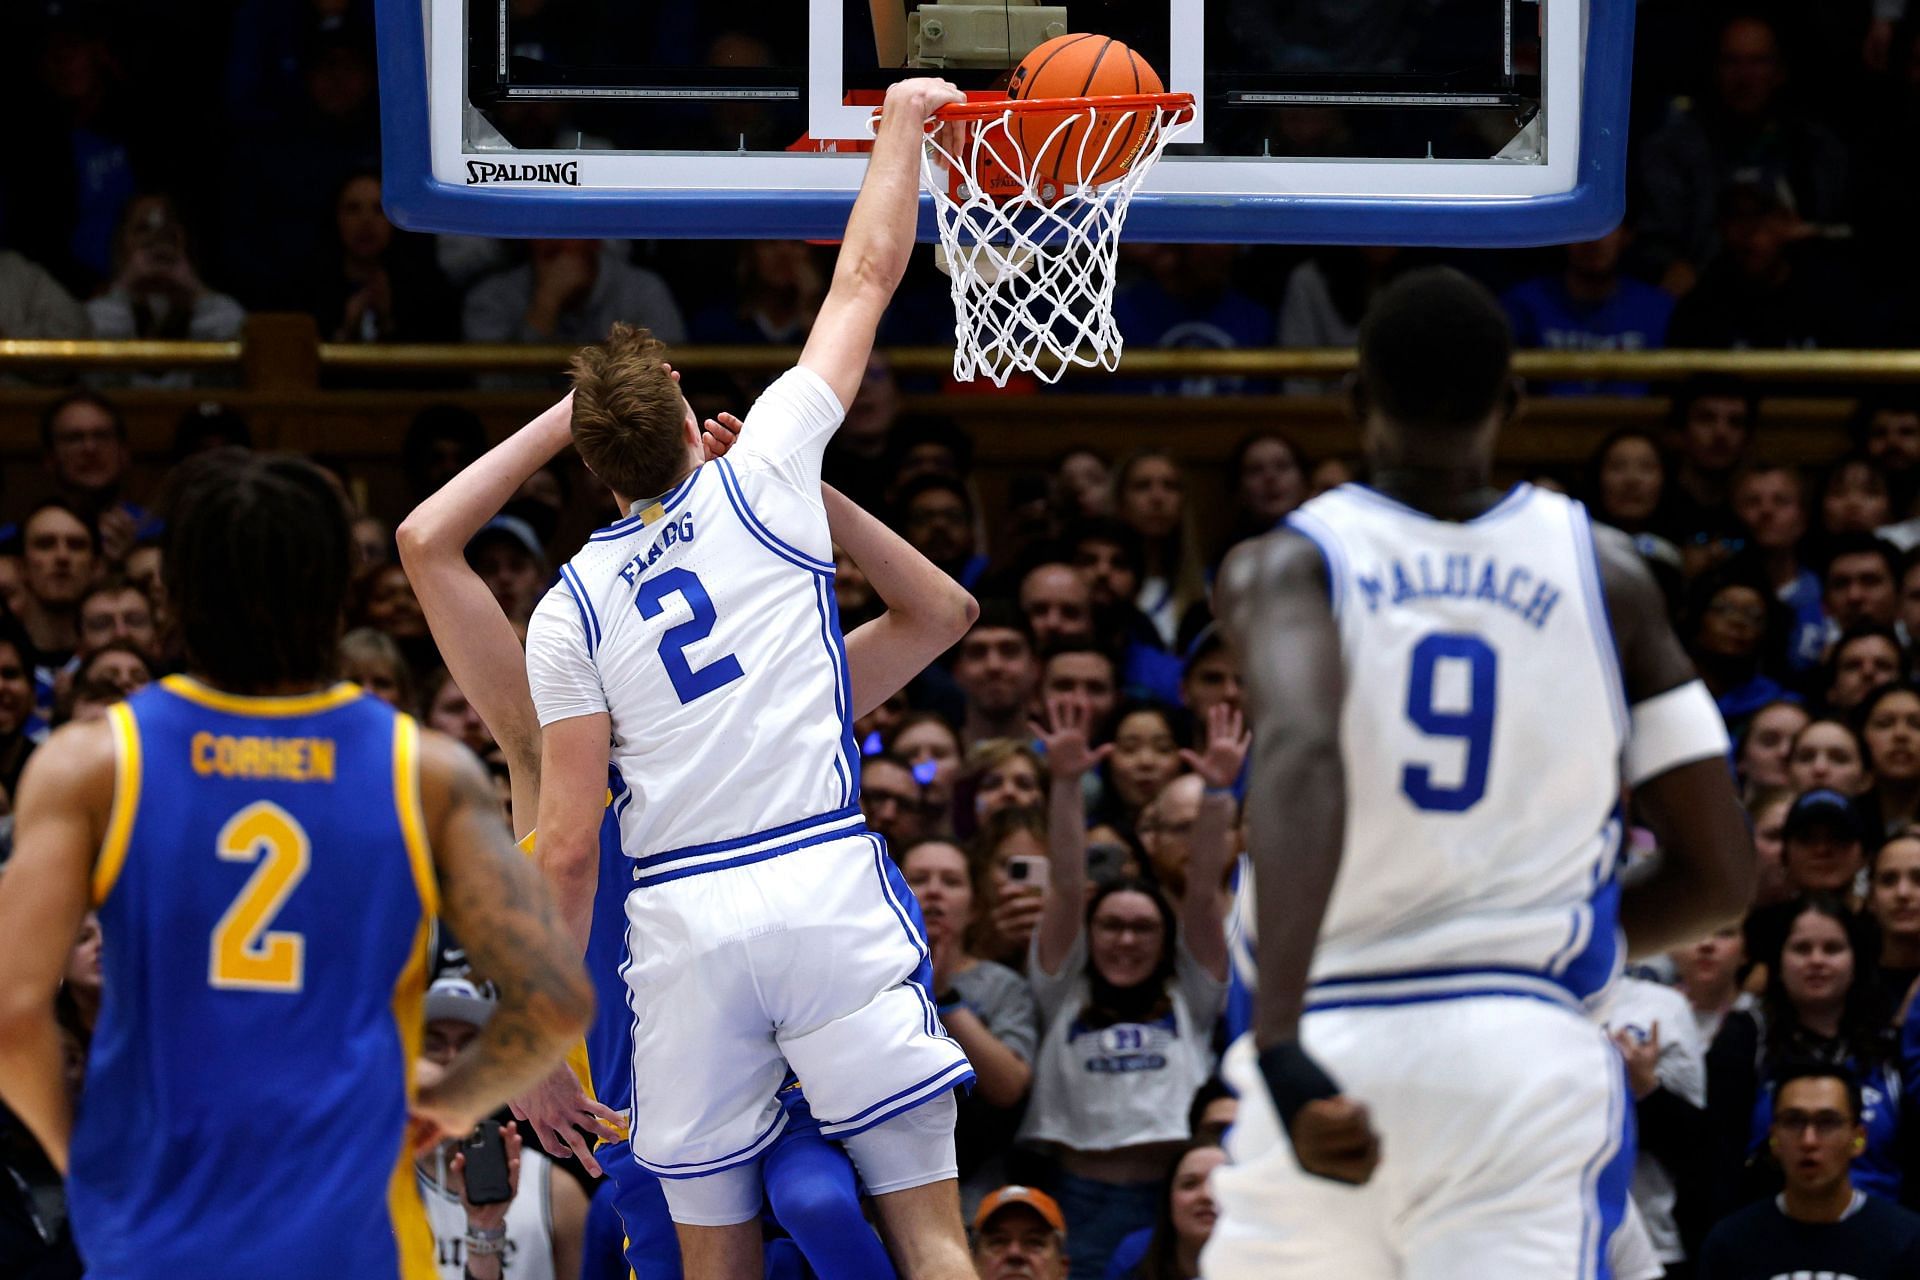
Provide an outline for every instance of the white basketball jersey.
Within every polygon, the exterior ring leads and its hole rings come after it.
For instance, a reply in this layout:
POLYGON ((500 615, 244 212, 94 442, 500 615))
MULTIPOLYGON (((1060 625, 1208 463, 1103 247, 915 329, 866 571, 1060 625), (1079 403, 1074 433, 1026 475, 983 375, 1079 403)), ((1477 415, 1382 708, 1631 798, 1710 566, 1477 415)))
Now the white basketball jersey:
POLYGON ((623 848, 635 861, 636 885, 746 861, 775 848, 860 829, 858 757, 851 730, 849 677, 834 598, 832 548, 819 488, 820 453, 844 412, 824 380, 798 367, 774 383, 755 404, 729 457, 697 467, 679 486, 591 537, 538 607, 529 628, 528 672, 541 723, 604 710, 611 716, 612 760, 629 788, 618 809, 623 848))
POLYGON ((1308 503, 1290 518, 1290 527, 1319 543, 1327 563, 1346 680, 1340 732, 1348 788, 1344 854, 1315 955, 1309 1007, 1401 1002, 1485 989, 1587 1003, 1605 990, 1620 967, 1615 871, 1620 849, 1621 756, 1628 722, 1624 692, 1587 511, 1563 496, 1522 484, 1478 519, 1457 523, 1433 519, 1363 486, 1347 484, 1308 503))

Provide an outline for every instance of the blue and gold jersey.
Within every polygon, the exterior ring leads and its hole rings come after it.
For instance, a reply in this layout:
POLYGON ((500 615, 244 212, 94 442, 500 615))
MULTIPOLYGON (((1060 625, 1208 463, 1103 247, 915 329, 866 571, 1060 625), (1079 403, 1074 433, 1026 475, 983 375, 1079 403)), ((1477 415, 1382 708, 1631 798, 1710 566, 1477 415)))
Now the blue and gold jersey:
POLYGON ((405 1141, 411 1074, 421 1038, 428 926, 438 899, 418 795, 418 726, 349 684, 299 698, 238 698, 174 676, 109 709, 118 760, 113 808, 92 884, 103 934, 104 997, 78 1114, 69 1183, 74 1226, 93 1277, 344 1276, 431 1280, 435 1260, 405 1141))
POLYGON ((632 1016, 624 973, 628 957, 625 903, 632 884, 632 860, 626 857, 621 847, 620 816, 633 795, 616 769, 609 768, 608 802, 600 829, 599 872, 585 963, 596 992, 596 1014, 585 1035, 594 1097, 612 1109, 626 1111, 632 1103, 632 1016))

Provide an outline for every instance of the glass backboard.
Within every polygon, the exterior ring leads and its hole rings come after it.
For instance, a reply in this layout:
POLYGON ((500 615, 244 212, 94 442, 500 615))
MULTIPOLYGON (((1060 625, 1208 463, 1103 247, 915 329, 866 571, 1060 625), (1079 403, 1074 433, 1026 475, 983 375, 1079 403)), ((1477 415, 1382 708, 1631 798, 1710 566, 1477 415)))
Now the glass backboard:
POLYGON ((1145 241, 1522 245, 1595 238, 1621 216, 1632 3, 1613 0, 1074 0, 1061 4, 808 0, 803 3, 642 3, 638 0, 379 0, 386 199, 395 222, 414 229, 497 235, 660 237, 837 237, 862 177, 868 118, 891 80, 931 70, 976 93, 993 94, 1028 48, 1066 30, 1112 35, 1140 51, 1172 90, 1193 93, 1199 117, 1148 178, 1129 215, 1128 237, 1145 241))

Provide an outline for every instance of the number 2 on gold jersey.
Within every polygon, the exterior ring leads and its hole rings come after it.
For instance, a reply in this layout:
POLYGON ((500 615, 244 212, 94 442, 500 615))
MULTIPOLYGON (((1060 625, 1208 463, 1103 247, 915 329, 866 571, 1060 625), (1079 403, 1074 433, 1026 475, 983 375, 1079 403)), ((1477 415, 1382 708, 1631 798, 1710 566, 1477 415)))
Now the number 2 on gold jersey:
POLYGON ((307 833, 289 813, 271 802, 258 801, 236 812, 219 831, 215 852, 221 860, 259 864, 216 925, 211 936, 209 982, 215 988, 276 992, 299 992, 303 984, 305 938, 297 932, 270 930, 271 923, 309 869, 311 848, 307 833))

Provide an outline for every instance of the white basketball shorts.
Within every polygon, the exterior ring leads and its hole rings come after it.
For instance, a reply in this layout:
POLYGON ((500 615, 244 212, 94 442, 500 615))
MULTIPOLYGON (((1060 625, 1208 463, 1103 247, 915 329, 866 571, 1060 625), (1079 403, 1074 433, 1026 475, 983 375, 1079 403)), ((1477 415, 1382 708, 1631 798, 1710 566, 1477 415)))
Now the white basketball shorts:
POLYGON ((1480 995, 1415 1003, 1311 1010, 1302 1021, 1302 1043, 1350 1097, 1367 1105, 1381 1142, 1381 1162, 1367 1186, 1355 1187, 1304 1174, 1296 1162, 1247 1036, 1232 1045, 1222 1066, 1227 1081, 1240 1095, 1239 1112, 1226 1140, 1229 1162, 1215 1173, 1213 1190, 1222 1214, 1201 1261, 1206 1280, 1485 1280, 1489 1277, 1525 1277, 1529 1280, 1608 1280, 1607 1246, 1624 1213, 1633 1162, 1632 1120, 1620 1055, 1601 1030, 1573 1007, 1520 996, 1480 995))
POLYGON ((909 891, 873 834, 814 836, 789 828, 771 856, 638 887, 628 895, 628 1001, 633 1023, 633 1153, 638 1164, 666 1180, 670 1205, 675 1202, 673 1181, 718 1175, 753 1164, 781 1133, 788 1117, 776 1098, 790 1066, 824 1135, 844 1139, 966 1084, 972 1073, 963 1050, 945 1033, 931 999, 925 945, 909 891))

